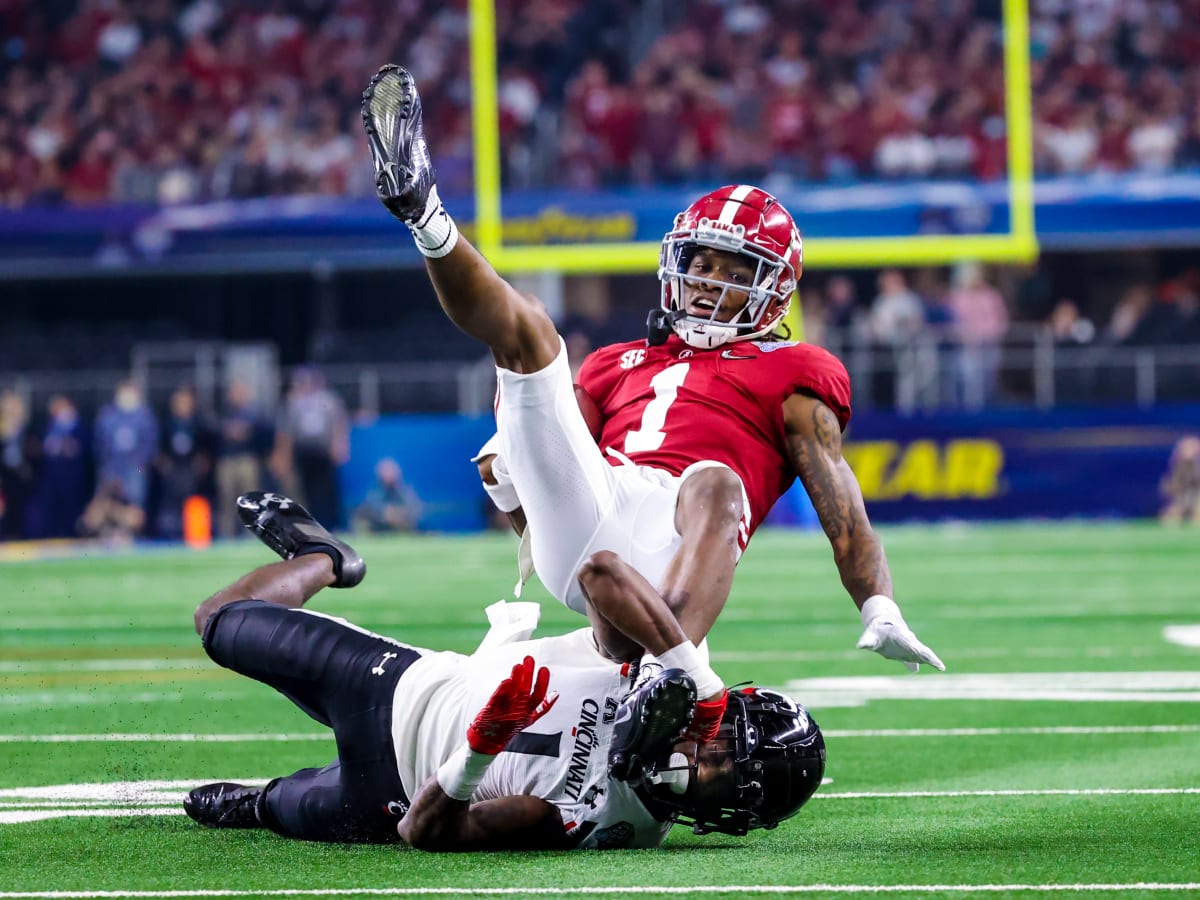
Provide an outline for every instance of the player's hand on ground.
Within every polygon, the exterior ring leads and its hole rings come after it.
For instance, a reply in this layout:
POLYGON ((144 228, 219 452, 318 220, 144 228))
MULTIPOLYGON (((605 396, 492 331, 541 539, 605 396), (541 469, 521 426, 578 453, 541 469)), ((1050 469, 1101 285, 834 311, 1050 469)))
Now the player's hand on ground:
POLYGON ((711 742, 717 735, 728 701, 728 690, 723 690, 717 697, 704 700, 697 701, 695 714, 682 735, 683 739, 703 743, 711 742))
POLYGON ((526 656, 523 661, 513 667, 511 675, 500 684, 467 730, 467 739, 471 750, 490 755, 499 754, 513 736, 535 722, 551 708, 558 698, 557 692, 548 692, 550 673, 544 666, 535 672, 536 665, 532 656, 526 656))
POLYGON ((921 642, 907 624, 895 603, 886 597, 877 596, 868 599, 862 609, 863 632, 857 644, 857 648, 877 652, 885 658, 901 662, 912 672, 918 671, 921 662, 945 672, 945 665, 931 649, 921 642))

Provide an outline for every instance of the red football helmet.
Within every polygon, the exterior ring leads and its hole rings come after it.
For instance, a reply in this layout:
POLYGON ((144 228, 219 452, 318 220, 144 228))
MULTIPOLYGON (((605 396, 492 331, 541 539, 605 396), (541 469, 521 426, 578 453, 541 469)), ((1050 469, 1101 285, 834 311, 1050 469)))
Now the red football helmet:
POLYGON ((726 343, 763 337, 775 329, 786 314, 802 270, 802 241, 791 215, 775 197, 753 185, 725 185, 699 199, 676 217, 673 230, 664 236, 660 255, 659 278, 662 284, 661 305, 673 330, 689 345, 708 350, 726 343), (737 253, 747 258, 756 272, 749 286, 687 274, 691 261, 701 247, 737 253), (683 293, 686 283, 712 285, 722 289, 714 309, 707 315, 689 315, 683 293), (750 295, 747 301, 728 323, 719 321, 716 315, 732 290, 750 295))

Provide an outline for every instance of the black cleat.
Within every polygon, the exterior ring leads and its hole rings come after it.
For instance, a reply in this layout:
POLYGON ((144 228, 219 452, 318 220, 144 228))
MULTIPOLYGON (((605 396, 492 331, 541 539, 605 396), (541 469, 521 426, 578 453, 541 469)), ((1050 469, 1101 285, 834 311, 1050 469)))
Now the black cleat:
POLYGON ((240 521, 265 544, 285 560, 313 553, 322 553, 330 557, 333 562, 335 579, 334 588, 351 588, 361 583, 366 571, 365 561, 351 546, 336 538, 313 518, 303 506, 286 496, 269 492, 251 492, 237 497, 237 510, 240 521))
POLYGON ((681 737, 695 713, 697 698, 694 681, 682 669, 667 669, 635 689, 622 699, 616 715, 612 748, 609 757, 609 772, 612 777, 635 784, 641 784, 647 770, 663 753, 670 750, 681 737))
POLYGON ((420 226, 419 218, 425 213, 430 192, 434 189, 436 177, 423 133, 421 101, 412 75, 407 70, 389 63, 380 69, 363 93, 361 111, 375 171, 378 196, 391 213, 403 222, 420 226))
POLYGON ((256 814, 256 807, 263 792, 263 788, 254 788, 227 782, 218 782, 197 787, 188 793, 183 802, 184 809, 188 816, 202 825, 212 828, 264 828, 256 814))

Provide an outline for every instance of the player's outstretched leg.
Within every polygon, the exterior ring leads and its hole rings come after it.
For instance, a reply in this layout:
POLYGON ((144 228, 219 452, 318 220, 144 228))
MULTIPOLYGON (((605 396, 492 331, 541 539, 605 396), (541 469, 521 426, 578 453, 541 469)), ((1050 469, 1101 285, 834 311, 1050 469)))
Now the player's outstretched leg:
POLYGON ((190 791, 184 799, 183 806, 188 816, 202 825, 212 828, 264 828, 256 811, 263 793, 263 789, 227 782, 220 782, 200 786, 190 791))
POLYGON ((517 372, 528 373, 544 370, 559 354, 560 340, 552 321, 538 299, 518 293, 461 234, 438 196, 435 175, 423 130, 421 102, 413 76, 399 65, 383 65, 363 94, 362 115, 375 170, 377 194, 387 209, 410 229, 418 250, 426 257, 426 267, 445 313, 460 329, 490 347, 498 366, 517 372))
POLYGON ((325 528, 300 504, 284 495, 268 492, 250 492, 237 498, 237 513, 242 524, 283 559, 288 560, 309 554, 322 553, 333 561, 334 581, 331 586, 337 588, 351 588, 361 582, 366 572, 365 561, 351 546, 335 537, 325 528))

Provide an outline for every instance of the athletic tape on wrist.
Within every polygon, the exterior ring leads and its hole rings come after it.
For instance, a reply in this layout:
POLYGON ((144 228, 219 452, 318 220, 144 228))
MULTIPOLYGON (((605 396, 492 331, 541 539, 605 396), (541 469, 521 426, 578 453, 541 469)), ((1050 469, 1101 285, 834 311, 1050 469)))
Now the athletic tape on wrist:
POLYGON ((419 218, 413 222, 407 223, 419 252, 429 258, 440 258, 451 252, 457 242, 458 230, 454 221, 446 211, 438 195, 436 185, 431 187, 425 210, 419 218))
POLYGON ((697 698, 704 699, 721 692, 725 686, 723 681, 708 664, 694 645, 690 641, 686 641, 658 655, 657 659, 662 665, 664 669, 679 668, 688 674, 696 684, 697 698))
POLYGON ((439 786, 447 796, 460 801, 469 801, 478 787, 486 770, 495 757, 472 750, 465 742, 458 750, 438 768, 436 775, 439 786))

